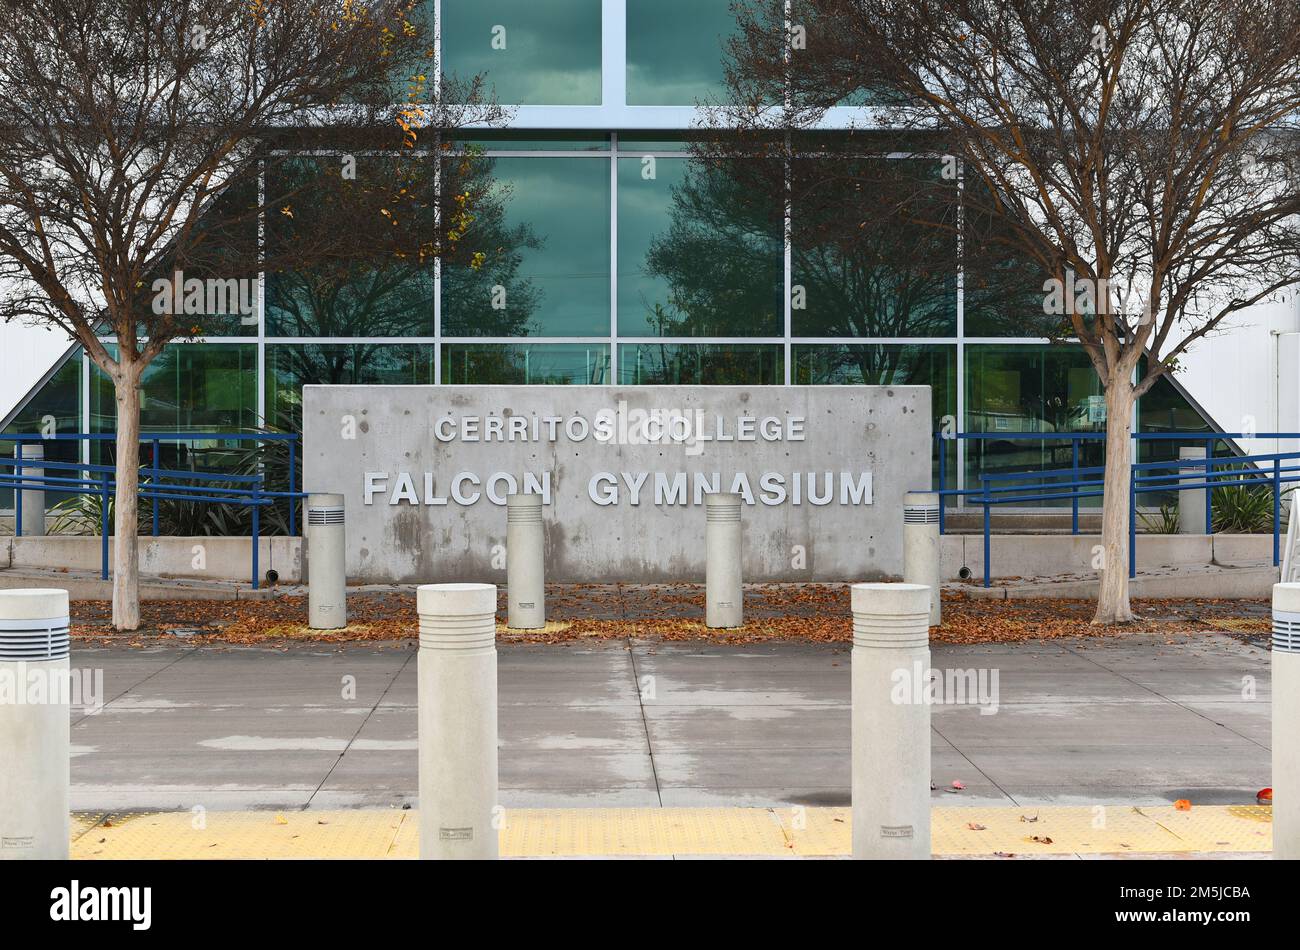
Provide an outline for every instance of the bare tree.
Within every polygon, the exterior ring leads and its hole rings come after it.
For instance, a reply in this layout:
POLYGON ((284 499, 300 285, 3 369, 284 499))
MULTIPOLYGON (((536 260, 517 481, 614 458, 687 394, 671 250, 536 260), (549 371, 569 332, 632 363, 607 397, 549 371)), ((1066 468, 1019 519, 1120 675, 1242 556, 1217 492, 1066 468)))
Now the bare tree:
POLYGON ((964 183, 965 249, 995 247, 1009 260, 1043 275, 1042 307, 1087 354, 1104 388, 1106 411, 1102 579, 1094 623, 1130 621, 1127 568, 1132 416, 1136 400, 1176 366, 1186 349, 1235 314, 1300 281, 1300 155, 1294 122, 1300 107, 1300 7, 1292 0, 804 0, 792 3, 753 0, 736 4, 742 31, 732 44, 727 123, 770 136, 817 127, 832 105, 861 104, 863 127, 895 142, 888 149, 934 154, 964 183))
POLYGON ((117 418, 113 624, 124 631, 138 627, 137 507, 141 377, 168 344, 252 321, 246 287, 261 272, 302 272, 316 266, 381 268, 395 258, 431 267, 434 259, 457 249, 472 214, 455 179, 457 164, 442 133, 473 123, 493 124, 500 111, 479 97, 479 82, 457 83, 437 75, 436 46, 416 0, 49 0, 37 4, 4 1, 0 10, 0 249, 0 317, 57 325, 78 341, 114 385, 117 418), (273 241, 277 226, 317 202, 338 211, 334 226, 273 241), (313 178, 274 173, 306 148, 332 159, 337 173, 313 178), (389 155, 365 173, 356 157, 368 149, 389 155))

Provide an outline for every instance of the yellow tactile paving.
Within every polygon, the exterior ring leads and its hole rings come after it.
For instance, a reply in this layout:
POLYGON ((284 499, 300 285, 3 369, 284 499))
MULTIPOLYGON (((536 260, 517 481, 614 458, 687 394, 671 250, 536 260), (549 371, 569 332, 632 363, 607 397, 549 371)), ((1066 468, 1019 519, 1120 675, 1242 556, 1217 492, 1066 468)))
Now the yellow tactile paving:
POLYGON ((109 859, 320 858, 387 857, 399 828, 410 812, 381 810, 315 812, 188 812, 109 816, 72 843, 72 858, 109 859))
MULTIPOLYGON (((504 811, 500 839, 500 854, 513 857, 630 856, 660 856, 678 854, 713 855, 780 855, 790 853, 780 825, 774 814, 766 809, 714 808, 589 808, 581 809, 517 809, 504 811)), ((393 848, 393 857, 418 857, 418 823, 413 812, 406 813, 412 817, 402 826, 393 848)))
MULTIPOLYGON (((598 857, 690 855, 739 856, 840 856, 850 854, 850 811, 846 808, 594 808, 586 809, 517 809, 504 811, 499 850, 504 857, 598 857)), ((935 855, 1060 855, 1064 854, 1266 852, 1272 847, 1270 806, 1195 806, 1187 812, 1168 807, 1101 806, 1035 808, 1001 807, 939 807, 932 812, 932 842, 935 855)), ((88 817, 74 823, 72 857, 93 859, 298 858, 415 858, 418 854, 418 817, 415 811, 351 810, 343 811, 164 813, 102 818, 87 828, 88 817)))
POLYGON ((1137 808, 1140 813, 1186 843, 1186 850, 1199 852, 1271 850, 1272 837, 1272 806, 1243 805, 1216 807, 1193 807, 1187 811, 1179 811, 1170 806, 1137 808))

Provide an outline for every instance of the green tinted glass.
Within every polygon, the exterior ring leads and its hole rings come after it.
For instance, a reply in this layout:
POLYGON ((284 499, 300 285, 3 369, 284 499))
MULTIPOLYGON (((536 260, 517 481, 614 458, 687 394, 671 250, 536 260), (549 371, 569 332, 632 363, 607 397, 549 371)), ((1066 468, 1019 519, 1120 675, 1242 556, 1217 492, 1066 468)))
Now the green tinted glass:
POLYGON ((698 102, 719 102, 725 98, 724 43, 736 32, 736 20, 728 0, 627 0, 627 101, 629 105, 694 105, 698 102))
MULTIPOLYGON (((141 426, 144 431, 183 432, 187 431, 232 432, 255 428, 257 424, 257 348, 254 344, 195 343, 170 345, 145 369, 141 398, 141 426)), ((98 368, 92 367, 90 402, 92 432, 111 432, 116 430, 116 408, 112 383, 98 368)))
MULTIPOLYGON (((81 401, 82 352, 79 347, 58 367, 44 384, 39 387, 3 430, 7 435, 71 435, 81 432, 81 401)), ((80 457, 80 444, 75 440, 43 440, 43 458, 64 462, 77 462, 80 457)), ((0 455, 11 459, 15 454, 15 441, 6 440, 0 434, 0 455)), ((13 491, 4 487, 0 492, 0 508, 9 509, 13 504, 13 491)), ((66 495, 46 490, 47 505, 58 504, 66 495)), ((81 473, 50 470, 46 476, 77 478, 81 473)), ((0 465, 0 473, 12 474, 14 469, 0 465)))
POLYGON ((642 343, 619 345, 619 383, 629 385, 780 385, 783 381, 782 348, 778 345, 736 344, 664 344, 642 343))
POLYGON ((620 336, 780 336, 783 324, 781 223, 771 206, 729 170, 707 169, 690 159, 643 157, 618 158, 619 239, 618 244, 618 315, 620 336))
POLYGON ((434 187, 431 162, 405 158, 342 155, 295 159, 273 165, 267 174, 266 246, 268 255, 265 297, 267 335, 301 337, 433 336, 434 257, 421 255, 419 244, 433 239, 434 187), (412 227, 396 229, 394 219, 412 227))
POLYGON ((441 11, 442 72, 465 82, 481 75, 498 102, 509 105, 598 105, 601 101, 601 0, 549 0, 545 4, 532 0, 442 0, 441 11))
POLYGON ((477 207, 461 241, 466 251, 455 264, 449 261, 442 269, 442 329, 445 336, 597 336, 609 334, 610 212, 609 162, 600 158, 526 157, 509 156, 474 159, 491 181, 486 200, 477 207), (472 253, 484 255, 475 265, 472 253))
POLYGON ((794 335, 810 337, 894 337, 952 336, 957 333, 956 186, 941 179, 936 164, 930 161, 836 156, 796 160, 793 173, 791 317, 794 335))
MULTIPOLYGON (((932 388, 932 432, 951 431, 956 415, 956 345, 800 344, 792 347, 793 383, 810 385, 926 385, 932 388)), ((946 451, 944 474, 947 488, 956 488, 957 460, 955 439, 936 444, 933 460, 933 484, 938 485, 939 471, 938 446, 943 445, 946 451)))
POLYGON ((367 344, 281 344, 266 346, 267 415, 279 425, 300 429, 303 386, 309 384, 366 384, 370 385, 433 384, 433 345, 367 344))
POLYGON ((609 346, 596 344, 448 344, 443 347, 442 379, 445 384, 491 384, 495 385, 584 384, 602 385, 609 382, 609 346))
MULTIPOLYGON (((966 399, 964 432, 980 434, 966 442, 967 485, 978 486, 980 475, 1071 468, 1076 451, 1072 440, 1034 438, 1023 433, 1083 433, 1104 431, 1106 415, 1099 379, 1086 354, 1079 347, 1031 345, 968 345, 965 351, 966 399)), ((1100 439, 1088 439, 1078 442, 1078 465, 1102 465, 1104 444, 1100 439)), ((1069 481, 1064 475, 1055 481, 1069 481)))

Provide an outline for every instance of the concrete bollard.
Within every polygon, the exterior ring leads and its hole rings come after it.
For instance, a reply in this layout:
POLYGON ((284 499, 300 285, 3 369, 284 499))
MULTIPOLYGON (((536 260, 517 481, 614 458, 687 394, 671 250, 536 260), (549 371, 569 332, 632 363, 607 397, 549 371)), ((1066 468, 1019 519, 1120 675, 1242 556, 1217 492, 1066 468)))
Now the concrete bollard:
POLYGON ((347 626, 346 596, 346 544, 344 495, 335 493, 313 493, 308 495, 306 516, 309 625, 310 629, 339 629, 347 626))
POLYGON ((941 598, 939 512, 940 496, 935 492, 907 492, 904 499, 903 522, 904 583, 930 586, 931 590, 929 624, 935 626, 941 624, 941 598))
POLYGON ((743 626, 742 548, 741 495, 733 493, 712 493, 705 496, 706 520, 706 625, 711 628, 733 628, 743 626))
MULTIPOLYGON (((37 537, 44 536, 46 532, 46 509, 45 490, 41 488, 22 489, 22 504, 21 535, 28 537, 37 537)), ((15 447, 15 458, 23 460, 22 475, 25 479, 44 479, 44 467, 29 467, 27 461, 44 462, 44 447, 39 443, 18 443, 15 447)))
POLYGON ((0 590, 0 675, 12 682, 14 696, 0 699, 0 860, 27 859, 69 859, 70 823, 69 819, 70 747, 69 598, 66 589, 0 590), (43 701, 31 702, 27 692, 33 676, 43 679, 43 701))
POLYGON ((494 820, 498 801, 497 658, 495 643, 496 586, 487 584, 438 584, 420 586, 417 591, 419 622, 418 684, 418 722, 420 853, 422 859, 495 859, 498 855, 498 831, 494 820))
POLYGON ((1272 725, 1273 859, 1300 859, 1300 734, 1296 731, 1300 720, 1300 583, 1280 583, 1273 586, 1272 609, 1273 619, 1271 688, 1272 692, 1272 725))
POLYGON ((929 859, 931 855, 930 818, 930 731, 928 622, 931 592, 926 585, 866 583, 852 585, 853 637, 851 679, 852 856, 856 859, 929 859))
POLYGON ((543 499, 541 495, 513 493, 507 497, 507 626, 514 629, 542 629, 545 624, 543 499))
MULTIPOLYGON (((1205 534, 1205 489, 1190 489, 1178 491, 1178 534, 1205 534)), ((1179 473, 1183 480, 1193 483, 1205 482, 1205 469, 1203 465, 1179 467, 1179 473)), ((1184 446, 1179 448, 1179 461, 1190 460, 1203 461, 1206 457, 1205 446, 1184 446)))

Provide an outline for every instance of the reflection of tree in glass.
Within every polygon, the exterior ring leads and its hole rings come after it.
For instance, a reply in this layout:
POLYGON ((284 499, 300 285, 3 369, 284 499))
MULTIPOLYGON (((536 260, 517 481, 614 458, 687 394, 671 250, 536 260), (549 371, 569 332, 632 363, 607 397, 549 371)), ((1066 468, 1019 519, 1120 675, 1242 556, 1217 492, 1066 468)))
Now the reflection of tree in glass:
POLYGON ((510 311, 487 311, 497 321, 491 331, 505 335, 523 332, 532 306, 531 288, 514 278, 519 262, 518 247, 533 240, 526 228, 506 229, 501 196, 489 190, 487 163, 453 160, 445 162, 441 183, 434 174, 434 162, 424 156, 357 156, 352 177, 347 174, 349 157, 299 158, 287 163, 270 176, 271 186, 287 195, 283 202, 273 200, 267 226, 267 312, 269 329, 277 335, 322 337, 433 336, 434 259, 444 260, 444 278, 453 286, 467 280, 504 285, 513 296, 510 311), (313 255, 310 269, 293 266, 305 244, 326 243, 313 255), (442 188, 441 228, 436 210, 442 188), (330 244, 342 244, 337 254, 328 253, 330 244), (463 258, 465 268, 450 266, 463 258))
MULTIPOLYGON (((805 308, 793 311, 798 336, 880 338, 945 336, 956 332, 956 182, 942 182, 934 161, 829 155, 794 161, 792 175, 792 281, 805 297, 805 308), (926 226, 927 221, 949 221, 949 229, 926 226)), ((861 346, 850 353, 861 362, 864 383, 888 382, 899 365, 900 351, 861 346)))
POLYGON ((779 210, 753 198, 754 193, 724 164, 691 163, 681 183, 672 188, 673 218, 667 232, 652 240, 644 271, 669 283, 666 301, 645 301, 648 323, 657 336, 743 336, 780 334, 783 285, 779 210))
POLYGON ((274 372, 277 387, 274 410, 297 431, 301 431, 302 386, 306 383, 321 384, 415 384, 432 382, 432 347, 425 345, 406 345, 374 343, 323 345, 278 345, 273 348, 274 372))
MULTIPOLYGON (((495 160, 469 152, 444 162, 445 174, 451 174, 463 184, 459 193, 471 209, 458 240, 475 251, 472 255, 459 255, 442 267, 442 300, 455 302, 455 306, 444 306, 442 331, 445 336, 524 336, 536 331, 531 321, 542 294, 528 279, 517 276, 523 258, 522 251, 540 249, 543 243, 528 222, 510 226, 505 219, 511 188, 493 176, 495 160), (494 309, 494 288, 500 288, 508 306, 494 309)), ((456 208, 456 195, 451 194, 448 202, 456 208)))

